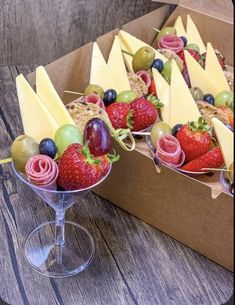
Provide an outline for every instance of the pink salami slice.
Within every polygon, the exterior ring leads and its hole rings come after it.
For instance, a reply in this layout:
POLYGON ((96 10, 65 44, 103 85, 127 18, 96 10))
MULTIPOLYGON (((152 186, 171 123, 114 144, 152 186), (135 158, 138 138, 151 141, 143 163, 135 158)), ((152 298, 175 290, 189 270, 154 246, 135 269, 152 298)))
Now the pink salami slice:
POLYGON ((185 155, 178 141, 174 136, 170 135, 164 135, 158 140, 156 148, 156 157, 162 162, 172 167, 177 168, 182 166, 185 160, 185 155))
POLYGON ((141 70, 136 73, 140 78, 141 76, 141 78, 145 83, 148 89, 150 87, 151 83, 151 78, 150 74, 146 71, 142 70, 141 70))
POLYGON ((175 35, 164 35, 160 40, 158 44, 160 49, 161 48, 168 49, 174 51, 176 53, 177 53, 183 50, 184 46, 183 40, 179 37, 175 35))
POLYGON ((25 171, 28 177, 29 182, 39 187, 41 187, 52 188, 56 186, 56 180, 59 172, 58 167, 55 161, 49 157, 45 155, 35 155, 30 158, 27 162, 25 167, 25 171))
POLYGON ((103 101, 98 94, 89 94, 91 95, 84 96, 84 97, 83 101, 87 103, 92 103, 97 105, 103 109, 104 110, 105 110, 105 106, 103 101))

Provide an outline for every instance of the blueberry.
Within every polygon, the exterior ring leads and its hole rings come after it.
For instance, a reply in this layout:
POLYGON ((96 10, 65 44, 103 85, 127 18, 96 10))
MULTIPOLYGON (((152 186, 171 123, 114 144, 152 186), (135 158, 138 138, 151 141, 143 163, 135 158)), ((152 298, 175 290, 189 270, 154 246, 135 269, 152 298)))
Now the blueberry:
POLYGON ((172 134, 175 138, 176 137, 178 132, 183 125, 184 124, 178 124, 174 126, 172 130, 172 134))
POLYGON ((154 60, 154 61, 152 65, 153 66, 151 67, 156 69, 161 73, 164 67, 164 64, 162 60, 161 59, 158 59, 154 60))
POLYGON ((187 44, 187 38, 183 36, 180 36, 180 37, 182 40, 184 44, 184 48, 187 44))
POLYGON ((209 94, 205 94, 207 95, 204 95, 204 101, 205 101, 210 104, 213 105, 214 105, 214 100, 215 100, 213 95, 209 94))
POLYGON ((108 90, 104 93, 104 97, 103 100, 106 107, 116 101, 117 93, 114 89, 110 89, 108 90))
POLYGON ((55 143, 52 139, 48 138, 44 138, 39 144, 39 148, 40 154, 46 155, 53 159, 54 159, 57 153, 58 149, 55 143))

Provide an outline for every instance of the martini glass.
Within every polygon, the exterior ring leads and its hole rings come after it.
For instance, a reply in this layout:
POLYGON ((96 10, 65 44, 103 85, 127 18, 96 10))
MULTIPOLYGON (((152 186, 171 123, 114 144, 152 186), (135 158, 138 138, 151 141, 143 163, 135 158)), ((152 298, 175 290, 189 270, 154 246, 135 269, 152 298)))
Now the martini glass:
POLYGON ((38 187, 29 183, 26 176, 18 172, 12 162, 12 167, 15 174, 19 179, 29 187, 51 207, 55 212, 55 221, 49 221, 40 225, 29 234, 25 243, 25 255, 28 262, 34 270, 43 275, 54 278, 65 278, 79 273, 88 267, 94 257, 95 249, 95 244, 93 239, 89 232, 83 227, 76 223, 69 221, 65 221, 65 214, 66 210, 81 199, 89 190, 98 185, 108 176, 111 170, 111 165, 107 174, 95 184, 87 188, 70 191, 63 191, 49 190, 38 187))
POLYGON ((234 195, 234 183, 231 183, 229 177, 228 173, 223 171, 221 171, 220 178, 220 180, 222 184, 225 191, 233 195, 234 195))

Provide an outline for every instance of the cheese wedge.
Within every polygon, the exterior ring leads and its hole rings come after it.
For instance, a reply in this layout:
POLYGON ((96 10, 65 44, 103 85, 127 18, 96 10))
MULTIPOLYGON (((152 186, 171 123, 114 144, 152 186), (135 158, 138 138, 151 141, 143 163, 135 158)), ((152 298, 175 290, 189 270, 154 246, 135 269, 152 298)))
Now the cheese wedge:
POLYGON ((221 121, 216 118, 212 118, 212 122, 215 132, 217 138, 224 158, 225 164, 227 169, 229 169, 229 167, 234 161, 234 136, 233 132, 224 125, 221 121))
POLYGON ((163 109, 162 107, 161 109, 161 113, 163 121, 169 124, 170 122, 170 86, 167 82, 159 72, 158 70, 153 68, 152 71, 153 78, 155 83, 157 94, 157 95, 160 100, 164 105, 163 109))
POLYGON ((203 94, 209 94, 209 93, 215 96, 220 92, 219 88, 217 88, 210 76, 208 74, 201 66, 190 54, 188 51, 184 51, 185 58, 189 75, 190 80, 192 87, 198 87, 202 90, 203 94))
MULTIPOLYGON (((127 32, 120 30, 118 34, 119 40, 120 38, 121 49, 125 52, 127 52, 133 55, 141 48, 147 46, 151 47, 151 46, 132 35, 127 32)), ((165 63, 168 59, 165 57, 163 55, 153 48, 152 49, 154 50, 155 54, 155 59, 160 59, 165 63)))
POLYGON ((55 89, 47 73, 45 68, 41 66, 39 66, 36 70, 36 92, 39 97, 47 109, 54 118, 58 125, 60 126, 66 124, 71 124, 75 125, 75 123, 66 109, 63 103, 55 89))
POLYGON ((22 74, 16 77, 16 85, 18 98, 23 126, 25 134, 34 138, 38 143, 44 138, 54 138, 55 133, 59 126, 53 117, 47 109, 43 103, 31 87, 22 74))
POLYGON ((175 22, 174 27, 176 30, 177 36, 185 36, 183 37, 187 38, 187 36, 182 20, 181 16, 178 16, 178 17, 175 22))
POLYGON ((189 44, 193 43, 198 45, 201 54, 206 52, 206 48, 204 44, 200 34, 195 24, 191 18, 190 15, 187 15, 187 28, 186 33, 188 41, 188 45, 189 44))
POLYGON ((115 36, 114 40, 109 56, 108 63, 107 63, 110 70, 113 76, 114 80, 116 84, 117 93, 127 90, 131 90, 131 89, 127 75, 124 61, 120 45, 118 36, 115 36))
POLYGON ((100 85, 103 89, 105 91, 109 89, 113 89, 117 90, 117 87, 113 78, 113 76, 105 60, 97 43, 95 41, 93 44, 93 48, 91 64, 90 80, 90 84, 100 85))
POLYGON ((122 52, 126 67, 128 72, 134 72, 132 67, 132 63, 133 57, 123 52, 122 52))
POLYGON ((230 89, 221 66, 218 60, 215 52, 213 47, 212 47, 211 43, 208 43, 207 45, 206 58, 205 70, 207 74, 213 81, 216 86, 220 92, 227 90, 230 91, 230 89))
POLYGON ((185 124, 191 121, 197 121, 200 116, 201 116, 196 104, 184 79, 175 61, 172 59, 171 81, 170 90, 170 121, 169 125, 173 128, 177 124, 182 123, 180 124, 185 124))

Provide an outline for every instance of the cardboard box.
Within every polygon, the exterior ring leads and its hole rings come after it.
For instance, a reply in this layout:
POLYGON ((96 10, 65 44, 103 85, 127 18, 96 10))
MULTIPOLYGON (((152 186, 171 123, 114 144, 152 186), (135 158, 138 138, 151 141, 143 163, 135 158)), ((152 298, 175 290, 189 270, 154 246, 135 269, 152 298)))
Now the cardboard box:
MULTIPOLYGON (((233 271, 233 197, 229 194, 224 192, 220 183, 218 174, 210 178, 204 175, 197 178, 193 178, 180 173, 172 169, 162 166, 161 173, 157 173, 145 142, 138 142, 134 152, 125 152, 115 143, 115 148, 121 156, 119 163, 114 165, 109 178, 97 188, 95 192, 125 210, 209 258, 233 271)), ((227 63, 233 66, 233 55, 232 51, 233 39, 233 25, 230 13, 223 1, 224 9, 218 17, 218 11, 208 11, 208 6, 202 8, 200 4, 211 1, 197 1, 199 8, 193 1, 181 1, 169 18, 170 6, 166 5, 121 27, 127 31, 150 44, 154 42, 155 34, 151 27, 161 28, 163 24, 172 24, 179 14, 185 19, 186 13, 190 13, 198 26, 205 41, 211 41, 213 45, 225 54, 227 63)), ((74 100, 74 95, 64 93, 64 90, 68 90, 81 92, 89 82, 90 67, 92 48, 92 42, 45 66, 64 104, 74 100)), ((119 31, 116 29, 111 32, 99 37, 97 41, 106 59, 107 59, 113 40, 113 36, 119 31)), ((27 76, 31 84, 35 84, 35 72, 27 76)), ((221 6, 217 0, 212 3, 217 3, 221 6)))

